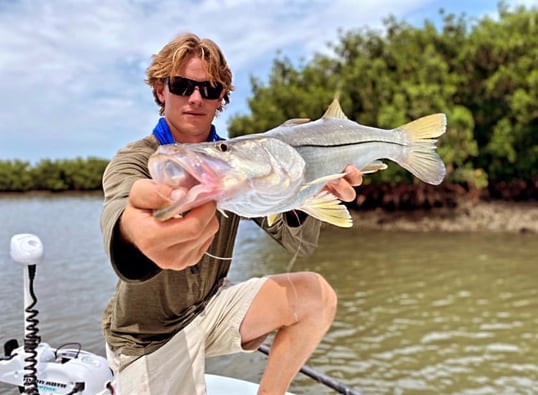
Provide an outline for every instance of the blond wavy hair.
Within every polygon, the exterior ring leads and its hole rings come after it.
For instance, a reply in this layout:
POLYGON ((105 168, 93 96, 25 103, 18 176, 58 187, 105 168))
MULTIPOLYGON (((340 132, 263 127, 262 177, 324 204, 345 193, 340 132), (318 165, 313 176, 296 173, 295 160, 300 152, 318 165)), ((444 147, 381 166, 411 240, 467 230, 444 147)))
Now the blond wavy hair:
MULTIPOLYGON (((194 56, 204 60, 204 64, 211 83, 220 83, 224 87, 225 93, 223 100, 225 106, 230 100, 230 93, 234 88, 232 84, 232 73, 222 52, 215 42, 206 38, 202 39, 193 33, 186 33, 178 36, 163 47, 157 54, 152 57, 152 61, 146 72, 146 77, 145 81, 152 89, 155 102, 160 106, 160 115, 164 115, 164 104, 158 97, 155 89, 157 83, 161 83, 166 78, 177 76, 187 60, 194 56)), ((223 110, 223 104, 218 108, 218 112, 223 110)))

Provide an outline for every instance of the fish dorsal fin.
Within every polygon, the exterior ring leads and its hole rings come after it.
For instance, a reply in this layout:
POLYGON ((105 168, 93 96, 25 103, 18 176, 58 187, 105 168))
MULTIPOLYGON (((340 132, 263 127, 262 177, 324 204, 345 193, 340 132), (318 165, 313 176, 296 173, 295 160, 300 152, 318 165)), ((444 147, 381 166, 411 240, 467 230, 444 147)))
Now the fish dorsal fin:
POLYGON ((332 194, 326 191, 323 191, 312 197, 306 200, 300 208, 300 210, 321 221, 329 223, 336 226, 348 228, 352 226, 352 218, 346 206, 332 194))
POLYGON ((346 115, 344 113, 340 105, 338 98, 334 98, 332 102, 329 106, 326 111, 323 115, 322 118, 335 118, 348 119, 346 115))
POLYGON ((308 118, 294 118, 287 120, 280 125, 282 126, 294 126, 310 122, 311 120, 308 118))

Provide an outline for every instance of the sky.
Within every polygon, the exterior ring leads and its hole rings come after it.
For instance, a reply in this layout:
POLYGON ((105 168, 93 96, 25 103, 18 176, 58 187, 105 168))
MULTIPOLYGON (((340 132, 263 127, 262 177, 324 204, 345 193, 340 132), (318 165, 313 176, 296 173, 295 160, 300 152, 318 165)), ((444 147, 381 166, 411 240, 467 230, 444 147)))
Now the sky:
MULTIPOLYGON (((153 55, 178 34, 188 32, 212 39, 221 47, 234 75, 233 80, 236 89, 231 96, 231 102, 214 122, 220 134, 225 136, 229 117, 249 113, 247 101, 251 95, 250 76, 266 81, 276 56, 285 56, 293 61, 308 60, 316 53, 328 51, 327 42, 338 43, 339 29, 347 31, 365 28, 381 28, 383 19, 391 15, 402 21, 421 27, 425 19, 438 22, 441 7, 448 13, 478 18, 497 15, 497 0, 449 1, 419 0, 242 0, 48 0, 0 0, 0 160, 21 160, 35 163, 45 159, 69 159, 93 157, 111 159, 118 149, 131 142, 150 134, 159 117, 150 88, 144 83, 145 71, 153 55)), ((508 4, 538 5, 538 0, 511 0, 508 4)))

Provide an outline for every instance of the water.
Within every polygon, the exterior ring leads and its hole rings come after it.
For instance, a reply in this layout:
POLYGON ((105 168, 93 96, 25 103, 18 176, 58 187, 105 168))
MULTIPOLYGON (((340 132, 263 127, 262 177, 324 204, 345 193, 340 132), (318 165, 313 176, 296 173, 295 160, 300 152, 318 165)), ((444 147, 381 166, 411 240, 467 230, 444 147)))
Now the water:
MULTIPOLYGON (((335 323, 308 363, 311 367, 347 385, 360 388, 364 394, 538 394, 538 293, 537 236, 530 234, 371 232, 328 228, 323 230, 320 248, 313 257, 296 261, 292 270, 312 270, 322 273, 335 288, 339 297, 339 307, 335 323)), ((43 340, 54 346, 74 341, 81 342, 86 350, 104 355, 100 323, 102 310, 113 290, 116 279, 103 251, 98 223, 101 207, 101 196, 59 196, 42 197, 0 197, 0 305, 3 315, 0 321, 0 343, 11 338, 21 339, 23 334, 22 269, 9 259, 9 240, 14 233, 36 233, 45 245, 45 257, 37 270, 36 291, 39 299, 40 329, 43 340)), ((245 221, 241 225, 231 277, 235 282, 257 275, 286 271, 290 257, 251 222, 245 221)), ((254 381, 259 380, 266 358, 260 352, 212 359, 208 361, 208 371, 254 381)), ((332 394, 336 392, 299 373, 291 388, 296 394, 332 394)), ((19 392, 0 383, 0 394, 13 395, 19 392)))

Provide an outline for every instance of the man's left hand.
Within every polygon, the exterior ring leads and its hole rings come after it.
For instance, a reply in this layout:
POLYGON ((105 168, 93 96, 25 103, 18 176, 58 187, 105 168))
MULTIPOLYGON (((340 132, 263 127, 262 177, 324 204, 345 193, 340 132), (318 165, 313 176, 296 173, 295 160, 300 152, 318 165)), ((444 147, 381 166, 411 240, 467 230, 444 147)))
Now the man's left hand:
POLYGON ((329 182, 325 187, 325 189, 335 195, 339 199, 343 201, 349 202, 353 201, 356 197, 356 193, 353 187, 358 186, 362 184, 362 174, 359 169, 349 164, 344 170, 345 176, 337 180, 329 182))

